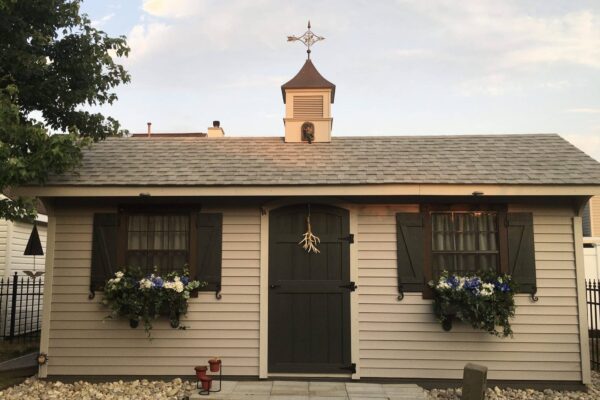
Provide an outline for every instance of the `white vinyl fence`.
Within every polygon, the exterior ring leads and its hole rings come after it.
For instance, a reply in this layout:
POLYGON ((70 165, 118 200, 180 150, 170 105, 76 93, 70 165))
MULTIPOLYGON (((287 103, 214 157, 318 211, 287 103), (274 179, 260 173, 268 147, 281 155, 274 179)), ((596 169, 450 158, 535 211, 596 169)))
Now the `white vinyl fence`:
POLYGON ((586 280, 594 279, 599 281, 600 277, 600 238, 592 238, 588 237, 583 239, 584 245, 584 258, 585 274, 586 280))

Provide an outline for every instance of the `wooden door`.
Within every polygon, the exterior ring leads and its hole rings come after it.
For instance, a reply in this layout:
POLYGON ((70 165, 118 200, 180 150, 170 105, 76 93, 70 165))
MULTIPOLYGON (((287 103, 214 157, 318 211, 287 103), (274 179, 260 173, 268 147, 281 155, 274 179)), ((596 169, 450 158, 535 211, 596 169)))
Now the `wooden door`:
POLYGON ((322 240, 318 246, 320 253, 307 253, 298 243, 306 229, 307 205, 280 208, 270 213, 269 242, 269 372, 339 373, 347 372, 350 367, 350 293, 351 289, 349 265, 349 215, 347 210, 326 206, 311 205, 312 232, 322 240))

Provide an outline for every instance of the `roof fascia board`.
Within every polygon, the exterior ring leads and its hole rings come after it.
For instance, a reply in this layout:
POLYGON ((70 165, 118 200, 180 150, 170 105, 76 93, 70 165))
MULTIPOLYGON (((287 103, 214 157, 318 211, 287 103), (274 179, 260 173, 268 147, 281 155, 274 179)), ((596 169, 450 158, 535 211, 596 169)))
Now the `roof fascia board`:
POLYGON ((381 196, 415 195, 440 196, 471 196, 475 192, 482 192, 484 196, 587 196, 600 195, 600 185, 485 185, 415 184, 383 184, 381 185, 321 185, 267 186, 178 186, 174 187, 158 186, 43 186, 14 188, 13 193, 18 196, 36 197, 136 197, 141 195, 160 196, 276 196, 381 196))

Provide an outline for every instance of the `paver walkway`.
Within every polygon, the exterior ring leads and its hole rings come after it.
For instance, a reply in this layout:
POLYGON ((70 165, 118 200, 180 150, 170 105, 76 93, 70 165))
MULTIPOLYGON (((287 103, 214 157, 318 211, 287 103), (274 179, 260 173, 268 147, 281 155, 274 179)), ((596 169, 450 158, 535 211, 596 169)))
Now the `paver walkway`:
POLYGON ((314 382, 292 381, 259 381, 255 382, 245 381, 236 382, 232 381, 224 381, 222 391, 205 396, 196 393, 190 397, 190 400, 203 399, 242 400, 292 400, 325 399, 338 400, 346 399, 353 400, 363 399, 376 400, 422 400, 426 399, 423 389, 414 384, 378 384, 353 382, 349 383, 339 382, 314 382))

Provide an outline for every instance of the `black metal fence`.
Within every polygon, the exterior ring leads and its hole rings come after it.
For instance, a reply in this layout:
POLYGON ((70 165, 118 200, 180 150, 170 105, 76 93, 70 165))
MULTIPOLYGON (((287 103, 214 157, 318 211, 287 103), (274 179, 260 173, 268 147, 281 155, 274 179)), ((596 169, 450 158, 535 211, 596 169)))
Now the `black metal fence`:
POLYGON ((0 278, 0 339, 4 339, 13 340, 23 338, 29 338, 39 336, 41 328, 41 323, 43 300, 43 281, 41 277, 34 279, 28 276, 19 276, 16 271, 12 277, 0 278))
POLYGON ((594 280, 586 280, 586 295, 588 310, 588 323, 590 347, 591 368, 594 370, 600 370, 600 281, 594 280))

